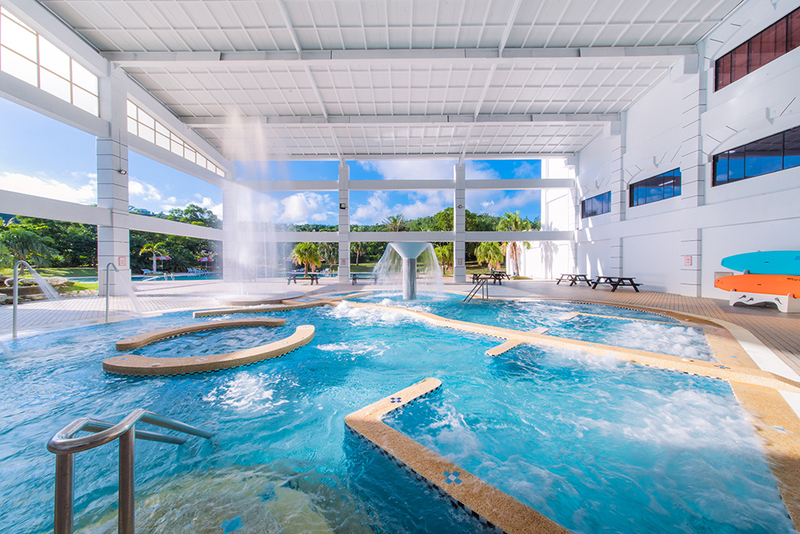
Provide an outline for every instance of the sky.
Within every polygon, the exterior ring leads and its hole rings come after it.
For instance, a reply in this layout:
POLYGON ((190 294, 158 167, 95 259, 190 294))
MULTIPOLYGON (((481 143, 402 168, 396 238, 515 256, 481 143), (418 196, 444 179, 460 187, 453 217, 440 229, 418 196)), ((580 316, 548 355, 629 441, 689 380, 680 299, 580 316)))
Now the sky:
MULTIPOLYGON (((0 189, 84 204, 96 204, 96 166, 95 137, 0 97, 0 189)), ((129 150, 129 205, 158 213, 193 203, 209 209, 222 218, 222 192, 220 188, 129 150)), ((540 177, 540 162, 535 160, 498 160, 488 161, 466 160, 466 179, 492 179, 498 181, 498 190, 466 191, 466 208, 472 212, 501 215, 506 211, 516 211, 532 220, 540 213, 540 191, 507 191, 502 189, 502 179, 540 177)), ((432 215, 453 204, 453 191, 350 191, 351 223, 365 225, 381 223, 390 215, 402 214, 406 220, 432 215)), ((257 193, 243 196, 257 219, 289 224, 338 224, 338 192, 257 193)), ((415 179, 452 180, 454 160, 380 160, 376 161, 349 161, 351 180, 384 180, 415 179)), ((238 180, 338 180, 338 161, 282 161, 278 162, 236 162, 238 180)))

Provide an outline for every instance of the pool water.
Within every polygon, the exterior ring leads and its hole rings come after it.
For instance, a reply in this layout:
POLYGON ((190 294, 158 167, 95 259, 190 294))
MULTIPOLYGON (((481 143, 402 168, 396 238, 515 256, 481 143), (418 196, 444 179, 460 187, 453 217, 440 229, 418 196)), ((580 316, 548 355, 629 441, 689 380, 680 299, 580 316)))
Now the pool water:
MULTIPOLYGON (((280 524, 285 532, 320 531, 359 533, 482 532, 482 525, 345 430, 344 416, 431 375, 443 381, 441 390, 387 417, 387 422, 554 520, 577 532, 794 532, 753 429, 725 382, 646 368, 581 353, 522 346, 493 359, 483 354, 499 340, 436 327, 390 310, 377 311, 342 305, 271 314, 286 319, 286 326, 204 332, 155 343, 136 352, 153 356, 208 354, 255 346, 288 336, 301 324, 315 324, 316 336, 310 344, 280 358, 237 369, 177 377, 132 378, 103 373, 101 361, 116 354, 114 342, 147 331, 206 320, 180 313, 25 338, 8 343, 13 355, 0 358, 0 400, 7 411, 0 423, 0 458, 2 462, 0 532, 52 532, 53 458, 44 447, 51 435, 77 417, 90 415, 115 423, 138 406, 215 432, 211 440, 192 438, 183 447, 136 441, 137 520, 142 531, 168 532, 164 525, 182 526, 201 509, 214 512, 192 532, 262 532, 280 524)), ((78 532, 115 532, 117 447, 109 445, 76 456, 75 505, 78 532)), ((417 306, 457 306, 449 301, 418 301, 417 306)), ((526 321, 524 304, 508 320, 526 321)), ((579 309, 560 304, 554 315, 570 312, 579 309)))

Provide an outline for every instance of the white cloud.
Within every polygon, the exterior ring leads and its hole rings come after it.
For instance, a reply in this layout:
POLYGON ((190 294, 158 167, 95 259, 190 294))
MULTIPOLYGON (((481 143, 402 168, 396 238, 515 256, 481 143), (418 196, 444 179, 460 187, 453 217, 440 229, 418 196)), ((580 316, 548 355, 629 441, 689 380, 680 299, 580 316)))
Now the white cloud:
POLYGON ((373 224, 381 220, 390 214, 388 204, 388 192, 378 191, 370 194, 367 200, 367 204, 357 206, 350 216, 351 220, 354 224, 373 224))
MULTIPOLYGON (((132 202, 133 197, 148 202, 160 202, 163 198, 159 190, 155 187, 145 182, 142 182, 135 178, 131 177, 128 184, 129 194, 132 202)), ((167 199, 166 203, 174 203, 174 200, 167 199)))
POLYGON ((452 180, 454 176, 454 167, 455 161, 449 160, 380 160, 378 161, 360 161, 359 163, 364 169, 377 171, 385 180, 415 179, 424 180, 452 180))
POLYGON ((539 205, 541 196, 539 190, 525 190, 512 193, 501 191, 469 191, 466 198, 467 204, 467 208, 474 212, 481 213, 486 213, 496 216, 501 216, 504 212, 519 210, 526 212, 528 207, 532 204, 539 205))
POLYGON ((302 192, 287 197, 280 201, 283 208, 283 213, 278 217, 277 222, 302 224, 312 220, 315 222, 323 222, 327 220, 329 216, 334 214, 331 208, 333 203, 330 196, 309 192, 302 192))
POLYGON ((518 167, 514 169, 514 178, 523 179, 534 179, 541 178, 539 174, 535 172, 535 166, 528 162, 522 162, 518 167))
MULTIPOLYGON (((79 175, 85 177, 87 183, 76 187, 54 179, 34 177, 16 173, 0 172, 0 189, 20 193, 81 204, 93 204, 97 202, 97 195, 96 178, 83 174, 79 175)), ((73 174, 78 177, 79 172, 73 174)))

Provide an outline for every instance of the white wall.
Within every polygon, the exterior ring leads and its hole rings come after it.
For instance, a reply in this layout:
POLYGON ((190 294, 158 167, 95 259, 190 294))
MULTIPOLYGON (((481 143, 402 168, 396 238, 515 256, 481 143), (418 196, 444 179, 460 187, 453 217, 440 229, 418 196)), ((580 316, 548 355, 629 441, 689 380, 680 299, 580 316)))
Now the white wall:
POLYGON ((577 244, 578 272, 594 275, 620 269, 624 276, 635 276, 645 289, 725 299, 726 294, 713 287, 714 273, 723 270, 719 262, 725 256, 758 250, 800 250, 800 167, 712 187, 712 155, 800 125, 800 99, 796 98, 800 84, 800 48, 793 51, 717 92, 713 91, 714 61, 797 7, 797 2, 779 0, 775 3, 748 0, 699 43, 700 61, 696 74, 681 64, 624 113, 618 135, 600 136, 578 154, 578 196, 576 203, 614 188, 614 173, 620 170, 625 191, 630 184, 681 167, 685 185, 681 197, 635 207, 613 203, 615 212, 578 221, 577 244), (686 154, 701 153, 700 166, 686 154), (693 191, 685 186, 689 176, 695 176, 693 191), (691 256, 692 267, 684 267, 686 256, 691 256), (619 266, 615 254, 621 249, 622 260, 619 266))

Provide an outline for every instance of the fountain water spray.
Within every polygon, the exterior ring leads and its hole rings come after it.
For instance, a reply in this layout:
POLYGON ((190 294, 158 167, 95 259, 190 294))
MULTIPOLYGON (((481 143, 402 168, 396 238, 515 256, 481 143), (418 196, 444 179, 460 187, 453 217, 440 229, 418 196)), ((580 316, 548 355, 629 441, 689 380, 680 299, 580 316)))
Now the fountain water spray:
POLYGON ((391 284, 399 275, 404 300, 416 300, 417 288, 417 270, 418 258, 422 258, 422 262, 425 266, 424 273, 425 279, 432 283, 434 292, 441 293, 443 289, 442 272, 431 244, 424 242, 393 242, 388 245, 381 259, 375 267, 374 272, 382 284, 391 284))
POLYGON ((29 263, 23 260, 19 260, 13 264, 13 298, 12 321, 12 338, 16 339, 17 335, 17 313, 19 289, 19 273, 18 269, 20 265, 24 265, 31 273, 35 281, 45 295, 48 300, 59 300, 59 293, 42 277, 31 267, 29 263))

